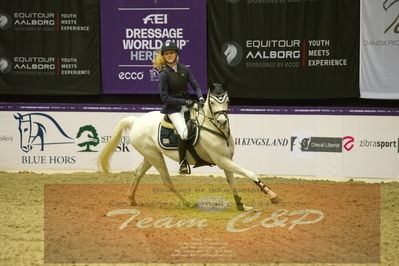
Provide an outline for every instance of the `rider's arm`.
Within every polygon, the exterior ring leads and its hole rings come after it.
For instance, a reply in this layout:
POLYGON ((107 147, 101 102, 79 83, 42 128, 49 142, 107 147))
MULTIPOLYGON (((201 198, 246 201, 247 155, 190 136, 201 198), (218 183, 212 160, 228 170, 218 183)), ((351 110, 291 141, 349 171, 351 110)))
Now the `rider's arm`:
POLYGON ((160 79, 159 83, 160 93, 161 99, 163 103, 176 105, 179 106, 185 105, 186 102, 185 99, 173 97, 169 94, 168 85, 168 78, 166 73, 162 71, 160 74, 160 79))
POLYGON ((202 92, 200 87, 198 83, 192 74, 190 70, 190 69, 187 68, 188 74, 188 80, 192 88, 196 94, 198 98, 198 99, 203 98, 202 92))

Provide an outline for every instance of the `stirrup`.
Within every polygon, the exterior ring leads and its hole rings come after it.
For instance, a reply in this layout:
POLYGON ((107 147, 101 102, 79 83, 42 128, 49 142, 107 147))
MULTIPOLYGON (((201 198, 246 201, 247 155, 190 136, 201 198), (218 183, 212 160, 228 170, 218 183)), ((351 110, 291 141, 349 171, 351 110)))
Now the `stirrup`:
POLYGON ((179 173, 182 174, 191 174, 191 170, 189 165, 185 159, 181 161, 179 165, 179 173))

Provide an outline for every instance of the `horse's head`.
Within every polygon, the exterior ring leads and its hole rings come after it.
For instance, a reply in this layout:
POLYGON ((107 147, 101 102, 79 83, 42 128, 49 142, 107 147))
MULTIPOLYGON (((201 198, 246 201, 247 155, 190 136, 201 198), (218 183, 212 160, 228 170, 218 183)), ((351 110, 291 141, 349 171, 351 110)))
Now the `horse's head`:
POLYGON ((32 132, 32 126, 31 119, 30 115, 22 115, 19 113, 16 114, 18 115, 14 115, 14 118, 19 121, 19 127, 18 127, 20 134, 20 146, 21 150, 25 152, 29 152, 32 148, 31 140, 33 139, 31 138, 32 132))
POLYGON ((224 129, 228 124, 228 117, 227 115, 229 100, 228 94, 221 83, 212 83, 209 90, 207 100, 205 104, 208 108, 211 116, 217 124, 218 128, 224 129))

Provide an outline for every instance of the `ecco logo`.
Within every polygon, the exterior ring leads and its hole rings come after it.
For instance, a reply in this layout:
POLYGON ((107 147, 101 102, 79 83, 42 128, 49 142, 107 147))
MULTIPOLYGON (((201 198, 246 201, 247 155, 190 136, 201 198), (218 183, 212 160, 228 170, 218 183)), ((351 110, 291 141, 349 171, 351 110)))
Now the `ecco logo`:
POLYGON ((144 18, 143 19, 144 24, 168 24, 168 14, 151 14, 149 15, 148 15, 144 18))
POLYGON ((144 72, 120 72, 118 75, 119 79, 122 80, 143 80, 144 76, 144 72))

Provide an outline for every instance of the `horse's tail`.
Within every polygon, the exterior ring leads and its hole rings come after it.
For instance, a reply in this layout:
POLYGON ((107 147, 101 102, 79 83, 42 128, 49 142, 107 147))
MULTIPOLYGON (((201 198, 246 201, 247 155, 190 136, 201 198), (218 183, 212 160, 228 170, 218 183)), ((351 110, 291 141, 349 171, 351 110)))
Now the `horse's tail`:
POLYGON ((103 149, 100 154, 98 160, 98 165, 101 170, 106 173, 109 173, 110 166, 109 165, 109 160, 118 144, 122 136, 123 131, 126 129, 131 129, 136 118, 136 117, 132 116, 128 116, 130 117, 123 118, 118 124, 112 135, 111 139, 103 149))

